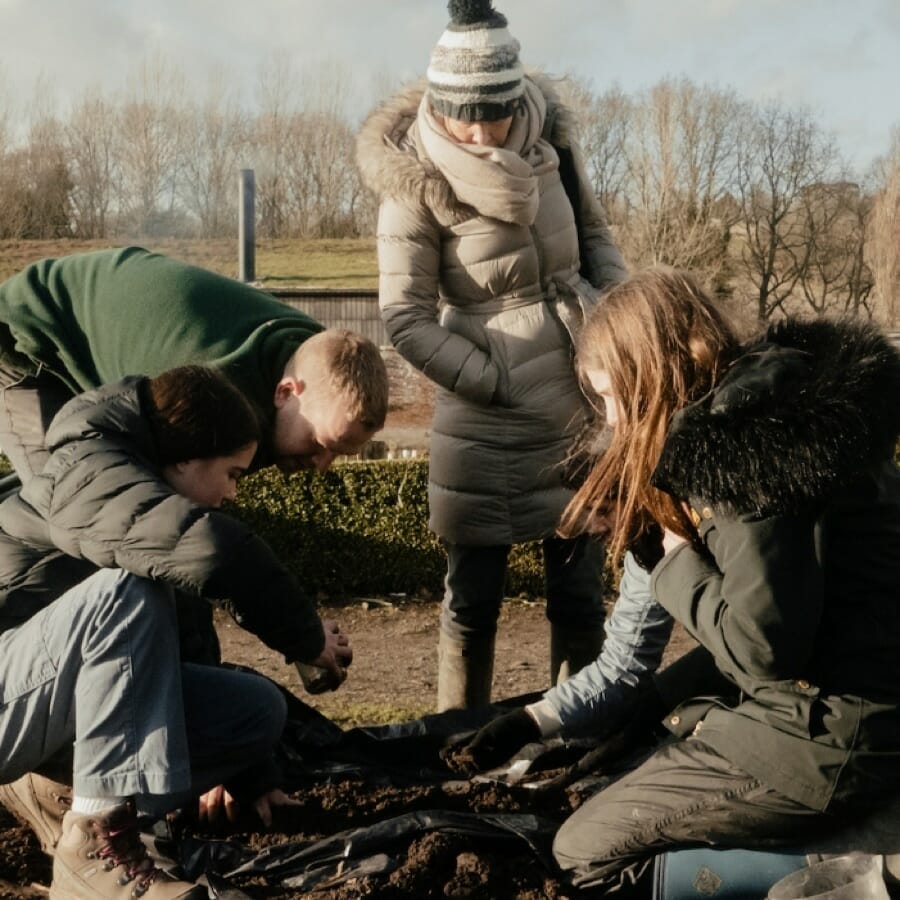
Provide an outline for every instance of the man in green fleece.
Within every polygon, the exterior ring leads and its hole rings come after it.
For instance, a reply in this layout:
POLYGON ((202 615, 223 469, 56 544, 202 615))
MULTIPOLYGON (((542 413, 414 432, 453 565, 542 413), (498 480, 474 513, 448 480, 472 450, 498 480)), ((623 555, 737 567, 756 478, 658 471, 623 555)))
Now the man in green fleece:
POLYGON ((337 455, 355 453, 383 425, 387 407, 387 371, 374 343, 349 331, 327 330, 311 318, 240 282, 135 246, 40 260, 0 285, 0 445, 24 483, 42 468, 48 454, 43 440, 53 415, 74 395, 133 374, 154 375, 189 362, 219 367, 250 401, 261 421, 263 438, 252 468, 274 465, 288 472, 303 468, 326 469, 337 455))
MULTIPOLYGON (((155 376, 184 364, 203 364, 220 369, 251 403, 261 426, 261 437, 251 469, 275 464, 287 473, 302 468, 326 469, 338 454, 354 454, 383 425, 387 409, 387 370, 376 345, 349 331, 329 329, 266 294, 231 279, 140 248, 132 247, 40 260, 0 285, 0 445, 26 486, 51 458, 45 440, 48 427, 59 409, 74 396, 131 375, 155 376)), ((35 829, 49 853, 57 839, 71 788, 30 772, 4 788, 2 801, 35 829)), ((85 436, 99 437, 99 423, 93 420, 85 422, 85 436)), ((339 645, 343 636, 335 626, 325 640, 339 645)))

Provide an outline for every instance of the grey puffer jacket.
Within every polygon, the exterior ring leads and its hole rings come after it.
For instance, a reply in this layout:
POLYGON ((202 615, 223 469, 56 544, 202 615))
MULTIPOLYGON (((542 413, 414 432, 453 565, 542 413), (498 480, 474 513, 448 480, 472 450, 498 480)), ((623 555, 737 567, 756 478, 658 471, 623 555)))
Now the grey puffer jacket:
POLYGON ((399 353, 439 385, 430 448, 430 525, 437 534, 454 543, 498 546, 552 534, 571 493, 563 481, 561 465, 583 420, 583 403, 573 370, 572 338, 587 308, 596 302, 596 291, 625 277, 624 263, 611 238, 603 211, 590 191, 574 139, 572 115, 559 103, 547 81, 534 77, 548 104, 543 136, 572 162, 584 259, 580 259, 575 214, 556 167, 539 176, 540 201, 536 219, 530 227, 491 219, 457 200, 447 180, 416 140, 414 126, 425 83, 408 88, 370 116, 358 136, 357 155, 364 182, 379 198, 378 247, 381 309, 388 332, 399 353))
POLYGON ((99 568, 119 568, 142 577, 163 581, 196 603, 199 598, 223 602, 241 626, 290 659, 314 660, 325 645, 322 624, 310 600, 261 539, 234 517, 199 505, 174 492, 162 477, 142 398, 146 378, 133 377, 75 397, 57 414, 46 436, 51 456, 43 472, 0 507, 0 631, 17 626, 99 568))

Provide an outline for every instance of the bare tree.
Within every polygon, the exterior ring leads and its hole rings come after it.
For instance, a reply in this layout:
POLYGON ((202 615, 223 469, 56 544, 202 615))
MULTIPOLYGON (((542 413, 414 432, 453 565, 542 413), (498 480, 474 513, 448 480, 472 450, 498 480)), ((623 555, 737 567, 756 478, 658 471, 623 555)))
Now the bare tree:
POLYGON ((856 184, 848 181, 837 181, 832 183, 812 185, 797 202, 806 238, 796 262, 799 293, 814 312, 819 315, 831 312, 858 314, 868 310, 868 300, 873 284, 871 273, 865 261, 866 219, 870 203, 856 184))
POLYGON ((873 272, 875 300, 879 315, 890 328, 900 325, 900 125, 894 129, 890 149, 884 157, 878 160, 873 168, 874 195, 872 211, 869 221, 868 259, 873 272))
POLYGON ((30 191, 27 185, 28 160, 25 151, 21 149, 8 149, 1 160, 3 164, 0 168, 0 239, 22 239, 28 232, 30 191))
POLYGON ((249 118, 241 108, 233 92, 227 86, 222 72, 212 75, 204 100, 189 107, 185 123, 186 151, 183 156, 180 174, 180 195, 188 211, 198 219, 201 237, 216 237, 234 233, 236 228, 237 192, 237 173, 248 149, 249 135, 249 118))
POLYGON ((143 61, 129 80, 120 116, 120 162, 122 173, 122 202, 133 227, 140 233, 150 234, 171 231, 177 218, 176 201, 176 185, 182 160, 185 116, 185 79, 180 67, 156 52, 143 61))
POLYGON ((72 203, 74 232, 80 237, 93 238, 106 238, 110 229, 110 217, 115 196, 119 191, 119 144, 118 109, 97 88, 86 92, 73 109, 65 129, 66 152, 70 163, 73 184, 72 203))
POLYGON ((25 147, 19 152, 20 202, 24 205, 20 212, 20 238, 55 238, 69 236, 71 232, 71 217, 70 194, 72 186, 62 134, 62 129, 56 114, 54 93, 50 85, 42 75, 36 79, 33 95, 28 107, 28 130, 25 147))
POLYGON ((361 194, 361 186, 354 162, 354 135, 348 120, 347 103, 353 92, 350 71, 344 64, 334 63, 305 69, 300 77, 304 111, 292 121, 293 138, 289 158, 292 233, 315 237, 337 237, 358 233, 357 226, 352 220, 354 208, 361 194))
POLYGON ((23 212, 22 196, 24 176, 24 162, 19 154, 14 153, 10 136, 11 123, 13 116, 13 93, 5 68, 0 64, 0 238, 18 237, 23 228, 22 216, 23 212))
POLYGON ((847 271, 845 311, 855 314, 860 314, 864 311, 871 318, 876 310, 874 291, 875 287, 875 275, 868 261, 869 223, 872 213, 872 198, 857 189, 849 205, 849 225, 845 238, 845 251, 850 257, 851 261, 847 271))
POLYGON ((12 118, 14 113, 12 97, 13 93, 5 67, 0 63, 0 160, 8 150, 11 142, 9 133, 12 118))
POLYGON ((810 261, 810 218, 803 213, 802 204, 811 192, 833 181, 837 154, 833 143, 806 111, 789 109, 774 102, 762 108, 751 110, 746 119, 738 156, 738 184, 744 233, 740 256, 741 273, 752 286, 757 320, 766 321, 778 310, 785 313, 785 306, 810 261))
POLYGON ((731 199, 736 183, 736 164, 740 104, 733 93, 695 84, 684 79, 678 81, 664 80, 640 96, 632 106, 626 146, 627 165, 627 217, 623 225, 623 241, 629 258, 642 264, 662 263, 697 270, 712 284, 719 286, 726 280, 728 242, 737 212, 731 199))
POLYGON ((598 96, 585 81, 567 77, 557 86, 561 99, 575 114, 579 141, 594 192, 613 221, 617 220, 625 196, 628 176, 627 141, 633 103, 617 84, 598 96))
POLYGON ((293 121, 299 110, 294 77, 290 57, 280 52, 267 59, 260 69, 257 86, 257 102, 258 112, 252 142, 255 165, 257 200, 259 211, 259 230, 262 236, 273 238, 284 236, 288 229, 288 211, 290 188, 287 162, 290 158, 294 131, 293 121))
POLYGON ((332 114, 319 112, 309 112, 294 116, 292 131, 293 138, 289 160, 291 232, 299 235, 314 237, 339 237, 358 233, 357 225, 353 220, 355 206, 362 192, 361 184, 354 162, 354 137, 352 129, 346 122, 332 114))

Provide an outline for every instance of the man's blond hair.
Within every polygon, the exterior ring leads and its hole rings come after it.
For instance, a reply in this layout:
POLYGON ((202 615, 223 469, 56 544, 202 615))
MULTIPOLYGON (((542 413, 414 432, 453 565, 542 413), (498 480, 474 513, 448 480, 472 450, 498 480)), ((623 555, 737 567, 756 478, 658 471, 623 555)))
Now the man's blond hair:
POLYGON ((373 342, 361 335, 346 329, 327 329, 310 337, 299 346, 286 366, 286 374, 317 387, 327 387, 347 400, 354 419, 370 430, 379 430, 384 426, 388 405, 388 378, 385 364, 378 348, 373 342))

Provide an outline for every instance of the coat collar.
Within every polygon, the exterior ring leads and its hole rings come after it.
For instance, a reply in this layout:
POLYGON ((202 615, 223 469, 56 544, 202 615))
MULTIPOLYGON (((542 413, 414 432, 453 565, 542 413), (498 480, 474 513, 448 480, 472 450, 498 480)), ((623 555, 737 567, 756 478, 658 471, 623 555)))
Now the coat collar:
POLYGON ((129 376, 119 381, 78 395, 64 405, 55 417, 47 433, 46 444, 51 452, 70 442, 99 436, 120 442, 127 442, 149 460, 155 460, 157 455, 154 441, 144 407, 142 397, 150 380, 144 376, 129 376))

